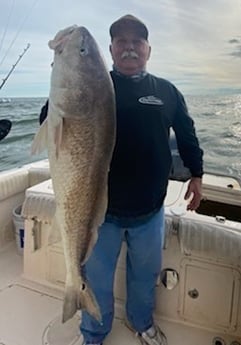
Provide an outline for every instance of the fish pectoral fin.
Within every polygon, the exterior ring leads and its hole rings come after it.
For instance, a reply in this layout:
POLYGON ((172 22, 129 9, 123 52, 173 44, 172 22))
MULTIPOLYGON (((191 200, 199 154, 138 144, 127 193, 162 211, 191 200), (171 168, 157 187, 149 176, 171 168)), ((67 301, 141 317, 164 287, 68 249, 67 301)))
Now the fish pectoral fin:
POLYGON ((82 284, 81 291, 79 287, 76 288, 72 286, 66 288, 63 307, 63 312, 62 323, 66 322, 74 316, 78 309, 85 310, 98 321, 101 323, 102 318, 98 304, 93 293, 86 282, 82 284))
POLYGON ((37 133, 35 134, 34 139, 31 146, 31 153, 32 155, 37 154, 39 154, 46 149, 47 145, 48 129, 47 119, 45 119, 45 120, 40 127, 37 133))
POLYGON ((63 127, 63 120, 62 117, 58 124, 55 128, 54 136, 54 140, 56 148, 56 157, 58 158, 59 153, 61 146, 62 141, 63 127))

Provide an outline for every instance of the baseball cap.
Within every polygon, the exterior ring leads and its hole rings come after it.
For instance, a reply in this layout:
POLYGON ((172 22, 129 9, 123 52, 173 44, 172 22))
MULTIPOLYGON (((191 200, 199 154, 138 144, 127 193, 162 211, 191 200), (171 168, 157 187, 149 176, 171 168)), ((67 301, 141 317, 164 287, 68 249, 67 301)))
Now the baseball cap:
POLYGON ((124 16, 123 16, 114 22, 110 27, 110 32, 111 40, 121 32, 126 30, 127 28, 131 28, 136 31, 140 37, 146 39, 144 40, 148 40, 148 30, 145 24, 135 16, 129 14, 124 16))

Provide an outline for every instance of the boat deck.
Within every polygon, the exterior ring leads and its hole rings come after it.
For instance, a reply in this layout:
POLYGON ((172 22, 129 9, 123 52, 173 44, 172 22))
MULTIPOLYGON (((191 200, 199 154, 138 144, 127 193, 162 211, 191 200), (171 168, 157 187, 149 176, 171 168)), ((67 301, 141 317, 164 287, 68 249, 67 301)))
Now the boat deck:
MULTIPOLYGON (((22 275, 23 269, 23 257, 18 254, 15 242, 13 242, 0 251, 0 304, 1 308, 0 319, 0 345, 82 345, 82 339, 79 330, 80 315, 76 315, 73 319, 64 324, 60 322, 62 307, 62 291, 44 286, 24 279, 22 275)), ((180 324, 161 319, 156 320, 166 334, 168 341, 168 345, 178 345, 182 344, 189 345, 238 345, 239 343, 232 343, 232 339, 228 342, 224 342, 212 332, 199 328, 190 327, 180 324)), ((116 315, 112 331, 105 341, 105 345, 131 345, 140 344, 135 335, 125 327, 124 322, 123 309, 117 300, 116 309, 116 315)))

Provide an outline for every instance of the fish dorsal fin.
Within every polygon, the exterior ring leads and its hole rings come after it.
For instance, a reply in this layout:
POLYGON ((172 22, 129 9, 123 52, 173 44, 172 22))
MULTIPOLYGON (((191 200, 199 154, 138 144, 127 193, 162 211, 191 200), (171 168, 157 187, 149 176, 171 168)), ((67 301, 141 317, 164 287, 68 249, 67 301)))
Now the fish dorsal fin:
POLYGON ((47 120, 47 119, 45 119, 45 120, 40 127, 37 133, 35 134, 34 139, 31 146, 31 153, 32 155, 37 154, 39 154, 47 148, 48 127, 47 120))

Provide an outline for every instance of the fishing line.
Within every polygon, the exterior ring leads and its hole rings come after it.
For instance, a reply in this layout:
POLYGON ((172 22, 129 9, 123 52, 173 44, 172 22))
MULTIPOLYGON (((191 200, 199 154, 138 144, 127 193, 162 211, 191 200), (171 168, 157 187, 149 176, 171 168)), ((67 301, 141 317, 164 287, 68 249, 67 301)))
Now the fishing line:
POLYGON ((18 30, 15 36, 10 44, 10 45, 5 54, 3 58, 0 63, 0 67, 1 66, 9 52, 16 40, 24 25, 24 24, 29 16, 34 7, 37 3, 40 0, 35 0, 32 5, 30 9, 24 18, 21 24, 20 25, 18 30))
POLYGON ((3 34, 0 45, 0 53, 3 45, 3 44, 7 31, 10 21, 11 16, 13 12, 13 9, 15 4, 15 0, 13 0, 9 15, 8 16, 7 23, 4 31, 3 34))

